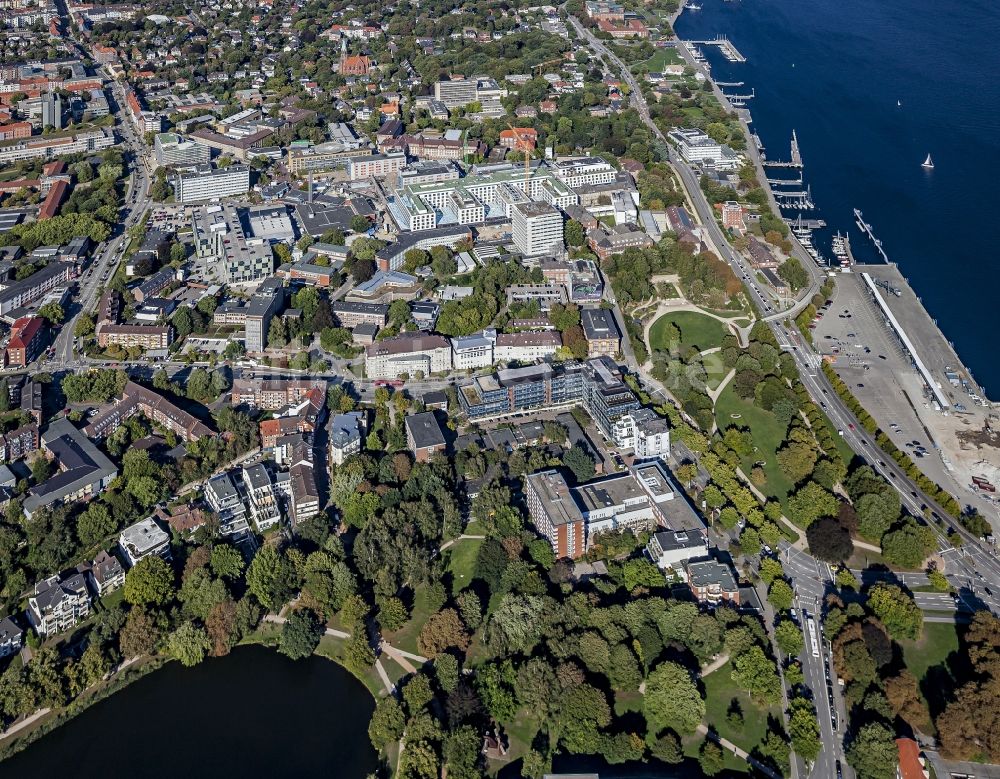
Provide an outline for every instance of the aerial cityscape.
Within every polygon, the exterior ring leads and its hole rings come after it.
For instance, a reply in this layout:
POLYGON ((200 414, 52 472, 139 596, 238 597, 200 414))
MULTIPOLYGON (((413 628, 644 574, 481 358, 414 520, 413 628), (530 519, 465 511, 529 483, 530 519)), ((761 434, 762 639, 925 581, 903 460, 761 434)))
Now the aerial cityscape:
POLYGON ((1000 419, 991 335, 998 327, 985 184, 1000 167, 997 10, 944 9, 925 0, 866 7, 810 0, 569 0, 565 3, 302 0, 88 3, 77 0, 0 0, 0 772, 5 776, 326 776, 418 779, 545 778, 987 779, 1000 776, 1000 419))

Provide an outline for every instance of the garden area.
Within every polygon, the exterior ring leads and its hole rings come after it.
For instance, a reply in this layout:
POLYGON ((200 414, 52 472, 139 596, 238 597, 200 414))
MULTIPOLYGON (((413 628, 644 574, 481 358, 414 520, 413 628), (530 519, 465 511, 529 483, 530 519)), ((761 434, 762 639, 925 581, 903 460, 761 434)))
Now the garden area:
POLYGON ((781 501, 785 500, 793 485, 779 464, 776 454, 784 443, 787 426, 772 413, 739 396, 731 383, 717 398, 715 410, 718 427, 722 430, 729 426, 745 427, 751 430, 754 450, 741 458, 743 472, 749 475, 756 463, 760 463, 767 478, 766 485, 760 490, 766 495, 781 501))
POLYGON ((674 326, 680 334, 680 347, 690 347, 702 351, 721 346, 727 329, 723 323, 706 315, 691 311, 678 311, 662 315, 650 328, 649 338, 651 350, 671 350, 670 336, 673 332, 669 325, 674 326))
POLYGON ((669 65, 674 65, 683 64, 683 60, 674 48, 665 47, 659 49, 646 61, 636 66, 636 70, 641 69, 651 73, 662 73, 665 67, 669 65))
POLYGON ((483 539, 469 538, 456 540, 454 544, 445 551, 447 561, 446 569, 452 576, 451 588, 454 595, 470 585, 474 576, 476 561, 483 539))

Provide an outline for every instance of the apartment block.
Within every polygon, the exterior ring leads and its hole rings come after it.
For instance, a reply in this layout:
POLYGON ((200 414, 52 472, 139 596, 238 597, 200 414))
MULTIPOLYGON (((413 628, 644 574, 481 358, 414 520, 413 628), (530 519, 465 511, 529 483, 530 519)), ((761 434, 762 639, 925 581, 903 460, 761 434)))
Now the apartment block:
POLYGON ((188 167, 197 166, 209 163, 211 158, 211 149, 204 145, 193 142, 176 133, 160 133, 155 136, 154 143, 154 153, 157 165, 163 167, 188 167))
POLYGON ((175 200, 184 204, 206 202, 246 194, 250 189, 250 166, 236 164, 221 168, 212 168, 210 164, 201 164, 194 171, 178 174, 174 179, 175 200))
POLYGON ((405 333, 393 338, 388 338, 366 348, 365 359, 365 369, 368 377, 374 379, 394 379, 404 374, 412 375, 419 371, 425 375, 451 370, 452 366, 450 342, 445 338, 422 331, 411 333, 405 333))
POLYGON ((549 540, 557 558, 577 559, 586 552, 586 533, 584 517, 571 494, 565 478, 555 469, 525 476, 524 484, 526 504, 532 521, 538 533, 549 540))

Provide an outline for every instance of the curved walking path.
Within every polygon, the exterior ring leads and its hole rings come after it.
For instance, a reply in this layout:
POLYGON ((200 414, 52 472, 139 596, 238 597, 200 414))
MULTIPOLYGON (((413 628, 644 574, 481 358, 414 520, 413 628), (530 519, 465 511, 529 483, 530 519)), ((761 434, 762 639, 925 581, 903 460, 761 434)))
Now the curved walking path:
POLYGON ((752 757, 747 752, 726 739, 722 738, 719 734, 709 730, 703 722, 697 728, 697 732, 702 735, 713 740, 721 747, 729 751, 742 760, 743 760, 763 774, 774 779, 783 779, 782 776, 752 757))
MULTIPOLYGON (((332 628, 326 626, 325 631, 325 635, 342 639, 349 639, 352 635, 347 632, 332 628)), ((285 624, 287 620, 285 617, 278 615, 268 614, 263 617, 263 621, 281 625, 285 624)))
POLYGON ((440 553, 454 545, 457 541, 464 540, 483 540, 487 537, 484 535, 474 535, 464 534, 456 538, 445 542, 439 549, 440 553))
POLYGON ((428 658, 396 648, 383 639, 380 643, 381 650, 390 657, 408 673, 416 673, 418 669, 410 662, 410 658, 422 664, 428 662, 428 658))
POLYGON ((714 672, 727 663, 730 659, 729 653, 724 653, 718 657, 707 665, 703 666, 700 672, 700 676, 704 677, 714 672))
POLYGON ((728 385, 735 375, 735 368, 730 370, 720 383, 717 388, 713 390, 709 389, 707 392, 708 397, 712 400, 713 406, 717 403, 718 398, 728 385))

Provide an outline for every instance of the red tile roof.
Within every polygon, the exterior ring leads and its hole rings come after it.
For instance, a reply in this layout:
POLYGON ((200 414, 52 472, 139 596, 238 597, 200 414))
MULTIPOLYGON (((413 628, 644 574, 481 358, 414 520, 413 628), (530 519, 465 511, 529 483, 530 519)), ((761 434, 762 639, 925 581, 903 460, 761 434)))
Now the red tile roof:
POLYGON ((8 347, 12 349, 27 349, 29 345, 36 336, 45 323, 45 320, 39 317, 22 317, 15 321, 12 327, 11 336, 8 347))

